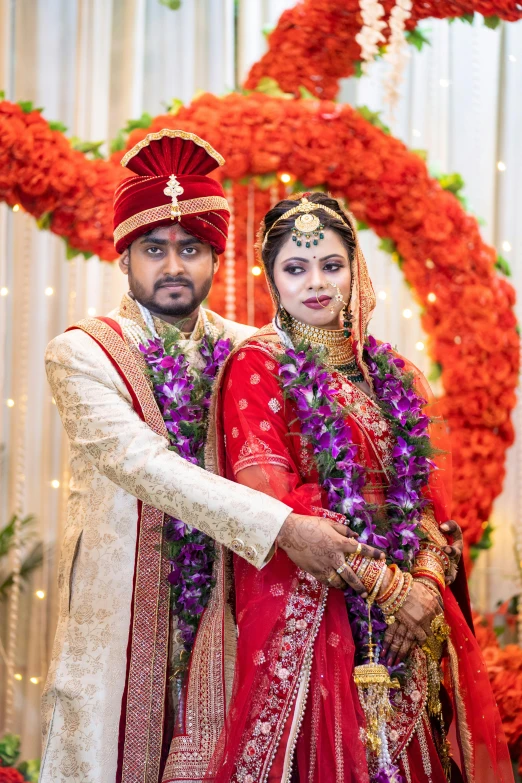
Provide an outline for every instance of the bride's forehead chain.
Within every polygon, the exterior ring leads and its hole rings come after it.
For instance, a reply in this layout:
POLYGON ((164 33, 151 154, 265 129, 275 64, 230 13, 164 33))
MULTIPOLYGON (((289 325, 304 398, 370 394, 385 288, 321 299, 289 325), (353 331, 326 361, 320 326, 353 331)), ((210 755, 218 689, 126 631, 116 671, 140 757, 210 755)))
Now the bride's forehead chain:
POLYGON ((310 247, 312 244, 317 245, 319 240, 324 238, 324 227, 317 215, 311 213, 323 210, 322 211, 327 213, 341 222, 344 222, 342 215, 322 204, 309 201, 306 197, 302 197, 299 203, 279 217, 266 232, 262 245, 263 250, 265 246, 270 232, 279 222, 295 215, 297 215, 292 232, 292 238, 296 243, 297 246, 301 246, 304 239, 306 247, 310 247))

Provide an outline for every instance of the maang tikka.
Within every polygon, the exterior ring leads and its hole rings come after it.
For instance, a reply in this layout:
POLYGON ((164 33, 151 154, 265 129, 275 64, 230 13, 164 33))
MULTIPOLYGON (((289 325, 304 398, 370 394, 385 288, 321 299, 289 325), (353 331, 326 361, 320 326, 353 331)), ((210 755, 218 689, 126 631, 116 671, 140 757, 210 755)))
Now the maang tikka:
POLYGON ((265 247, 270 231, 281 221, 286 219, 294 215, 298 215, 292 229, 292 239, 296 242, 297 246, 301 246, 303 238, 305 241, 305 246, 309 248, 312 244, 317 245, 319 240, 324 238, 324 227, 319 218, 311 213, 322 210, 330 215, 340 222, 344 222, 342 216, 328 207, 320 203, 311 202, 304 196, 297 205, 286 212, 273 223, 266 233, 261 248, 265 247))

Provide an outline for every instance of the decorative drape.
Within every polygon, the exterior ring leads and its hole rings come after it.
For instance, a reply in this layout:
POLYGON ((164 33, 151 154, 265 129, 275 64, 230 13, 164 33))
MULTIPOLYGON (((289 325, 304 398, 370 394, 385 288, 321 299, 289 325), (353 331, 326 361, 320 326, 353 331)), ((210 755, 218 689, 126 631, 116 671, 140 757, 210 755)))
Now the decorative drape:
MULTIPOLYGON (((171 11, 155 0, 0 0, 0 86, 11 100, 32 100, 50 118, 67 124, 70 134, 91 142, 112 139, 129 118, 159 113, 173 97, 187 101, 200 89, 222 94, 238 85, 265 48, 262 27, 269 28, 294 0, 241 0, 235 20, 233 0, 184 0, 179 11, 171 11)), ((56 617, 56 573, 68 489, 68 457, 66 440, 45 378, 43 355, 47 341, 84 316, 105 313, 117 304, 126 282, 117 266, 79 258, 67 261, 62 240, 37 228, 31 217, 0 205, 0 524, 4 524, 14 512, 35 515, 35 532, 47 547, 43 567, 34 573, 20 597, 17 622, 15 673, 23 679, 10 678, 0 657, 0 731, 6 722, 23 736, 23 756, 34 756, 40 753, 39 698, 51 651, 56 617), (6 716, 6 695, 13 703, 6 716)), ((496 29, 430 20, 424 25, 433 44, 419 53, 412 50, 391 130, 411 147, 427 150, 430 165, 439 172, 461 172, 470 208, 485 220, 484 235, 511 264, 515 286, 522 295, 522 144, 522 22, 496 29)), ((473 579, 474 602, 485 609, 521 591, 517 562, 522 556, 522 405, 514 413, 519 439, 509 454, 504 491, 494 506, 494 548, 479 557, 473 579)), ((398 269, 378 247, 378 240, 368 231, 361 238, 379 302, 371 329, 417 363, 424 372, 430 372, 416 305, 398 269)), ((233 203, 252 204, 234 226, 234 238, 215 284, 229 286, 228 309, 240 320, 252 320, 260 278, 251 273, 256 262, 249 246, 244 273, 252 276, 248 301, 234 299, 234 245, 251 242, 261 211, 279 196, 275 191, 249 199, 248 184, 234 187, 233 203)), ((383 94, 386 63, 371 64, 366 77, 344 82, 339 99, 385 112, 383 94)), ((8 647, 9 603, 0 604, 0 639, 8 647)))

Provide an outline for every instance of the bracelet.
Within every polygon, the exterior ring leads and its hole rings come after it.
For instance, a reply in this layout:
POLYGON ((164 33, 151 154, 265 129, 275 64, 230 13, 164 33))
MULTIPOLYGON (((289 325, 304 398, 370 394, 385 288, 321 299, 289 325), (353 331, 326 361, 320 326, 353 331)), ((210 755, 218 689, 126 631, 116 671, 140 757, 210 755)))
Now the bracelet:
POLYGON ((385 563, 383 568, 382 568, 374 587, 372 593, 368 596, 367 601, 370 605, 373 604, 376 598, 379 593, 381 586, 387 571, 387 567, 385 563))
POLYGON ((418 576, 414 575, 414 581, 422 584, 434 594, 438 597, 440 597, 441 593, 439 584, 434 582, 431 578, 423 576, 418 576))
POLYGON ((448 573, 450 569, 450 561, 448 555, 439 547, 434 543, 430 541, 423 541, 420 545, 420 553, 425 554, 427 553, 439 561, 444 573, 448 573))
POLYGON ((423 550, 418 553, 413 569, 414 574, 420 570, 424 571, 431 572, 441 577, 442 581, 444 582, 445 571, 441 560, 429 550, 423 550))
POLYGON ((394 591, 395 591, 398 581, 400 578, 398 574, 399 569, 396 564, 392 564, 389 568, 392 573, 392 578, 388 587, 383 594, 378 597, 380 604, 384 604, 391 596, 394 591))
POLYGON ((430 540, 441 548, 442 548, 448 544, 447 538, 440 529, 435 517, 434 512, 432 507, 427 507, 422 514, 420 522, 421 527, 428 535, 430 540))
POLYGON ((445 589, 445 580, 435 573, 431 571, 425 571, 420 569, 415 571, 413 575, 415 579, 422 578, 430 581, 434 585, 435 585, 439 593, 442 593, 445 589))
POLYGON ((388 614, 389 612, 389 608, 394 605, 402 591, 403 590, 405 578, 404 577, 404 573, 398 569, 397 573, 397 577, 394 585, 394 589, 392 593, 386 601, 378 600, 378 604, 383 612, 383 613, 388 614))
POLYGON ((365 572, 364 576, 361 580, 368 594, 371 594, 382 572, 387 570, 387 566, 385 560, 375 560, 371 559, 365 572))
POLYGON ((405 603, 411 589, 413 582, 413 576, 408 572, 404 572, 404 582, 400 593, 395 602, 387 608, 387 614, 396 615, 405 603))

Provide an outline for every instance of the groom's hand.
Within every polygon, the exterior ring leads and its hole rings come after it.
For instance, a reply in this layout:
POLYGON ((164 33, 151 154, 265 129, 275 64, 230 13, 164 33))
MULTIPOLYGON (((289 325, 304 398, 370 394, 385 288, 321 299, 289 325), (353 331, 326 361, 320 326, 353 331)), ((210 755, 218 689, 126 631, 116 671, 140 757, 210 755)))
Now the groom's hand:
MULTIPOLYGON (((286 519, 277 538, 277 543, 297 566, 325 584, 342 589, 350 585, 357 593, 365 595, 364 585, 345 562, 347 556, 356 551, 358 545, 355 534, 348 528, 327 519, 291 513, 286 519), (342 566, 342 570, 340 576, 335 571, 342 566)), ((359 553, 365 557, 378 559, 385 557, 381 551, 363 543, 359 553)))

